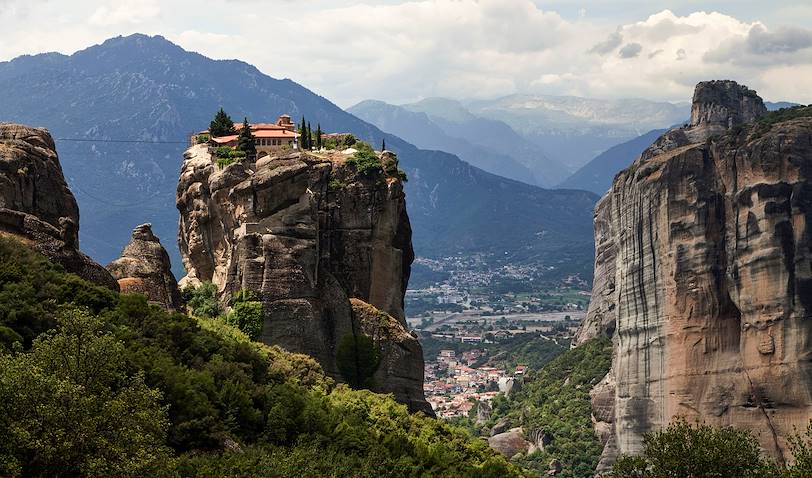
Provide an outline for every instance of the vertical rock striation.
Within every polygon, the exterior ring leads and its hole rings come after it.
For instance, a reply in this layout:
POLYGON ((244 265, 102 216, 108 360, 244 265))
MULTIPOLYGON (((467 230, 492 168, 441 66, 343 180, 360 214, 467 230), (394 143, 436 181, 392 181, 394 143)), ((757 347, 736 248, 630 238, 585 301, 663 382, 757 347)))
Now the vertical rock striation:
POLYGON ((354 314, 351 298, 359 299, 395 318, 388 333, 397 338, 396 343, 384 344, 382 362, 389 370, 376 376, 376 391, 391 393, 414 409, 432 413, 422 393, 423 363, 421 346, 406 330, 403 301, 413 259, 410 228, 401 181, 397 176, 397 159, 390 153, 381 154, 382 170, 359 172, 356 165, 346 164, 349 157, 336 152, 325 154, 292 153, 281 157, 262 157, 255 163, 239 163, 219 167, 202 144, 187 150, 178 186, 177 204, 180 214, 179 246, 188 275, 180 284, 210 281, 217 285, 225 302, 238 289, 252 290, 262 299, 266 316, 261 340, 315 357, 330 375, 341 378, 336 362, 336 348, 345 336, 370 332, 354 314))
POLYGON ((590 311, 577 337, 578 344, 603 333, 614 337, 613 371, 592 394, 595 424, 606 446, 598 471, 607 469, 619 453, 641 452, 643 434, 663 427, 678 415, 720 426, 733 426, 753 431, 766 452, 780 461, 788 458, 787 436, 812 418, 812 213, 812 110, 796 110, 800 114, 767 116, 762 100, 752 91, 731 81, 714 81, 697 84, 690 126, 666 132, 627 169, 619 174, 596 210, 596 272, 590 311))
POLYGON ((104 268, 78 250, 79 212, 76 201, 65 181, 53 139, 47 130, 9 123, 0 123, 0 234, 12 235, 26 243, 53 261, 62 265, 66 270, 95 283, 117 290, 117 283, 104 268))
POLYGON ((171 271, 171 265, 168 253, 154 234, 150 224, 143 224, 136 227, 133 231, 131 240, 123 251, 121 257, 109 264, 106 268, 118 282, 121 293, 145 295, 150 302, 172 311, 180 310, 181 302, 180 294, 177 282, 171 271))

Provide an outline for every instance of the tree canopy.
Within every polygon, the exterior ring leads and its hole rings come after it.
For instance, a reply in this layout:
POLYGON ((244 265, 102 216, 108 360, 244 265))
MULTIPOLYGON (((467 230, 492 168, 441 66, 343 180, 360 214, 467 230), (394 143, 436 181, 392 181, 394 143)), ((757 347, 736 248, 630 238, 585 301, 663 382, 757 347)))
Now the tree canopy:
POLYGON ((214 119, 210 122, 209 133, 212 137, 218 137, 236 134, 234 123, 230 116, 225 112, 223 108, 221 108, 215 115, 214 119))

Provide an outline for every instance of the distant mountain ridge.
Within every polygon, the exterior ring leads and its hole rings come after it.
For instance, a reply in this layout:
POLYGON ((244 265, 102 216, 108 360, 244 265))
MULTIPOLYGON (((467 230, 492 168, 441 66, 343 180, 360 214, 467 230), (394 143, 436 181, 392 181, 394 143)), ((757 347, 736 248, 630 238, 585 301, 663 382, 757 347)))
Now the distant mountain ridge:
MULTIPOLYGON (((584 189, 603 196, 609 188, 616 174, 626 168, 639 157, 642 152, 647 148, 660 136, 665 133, 667 129, 657 129, 610 148, 593 159, 560 184, 559 188, 584 189)), ((765 106, 770 111, 797 106, 797 103, 783 101, 779 102, 764 102, 765 106)))
POLYGON ((51 54, 25 56, 0 64, 0 87, 5 92, 0 108, 0 119, 48 127, 54 135, 68 181, 80 204, 82 248, 102 263, 117 258, 135 225, 149 222, 168 249, 177 272, 179 263, 176 247, 170 247, 176 237, 178 216, 174 204, 179 166, 189 133, 206 127, 214 112, 223 105, 236 120, 246 116, 255 121, 269 121, 284 113, 320 124, 325 131, 351 132, 377 146, 385 139, 388 148, 396 152, 409 177, 406 192, 416 254, 431 257, 459 254, 482 254, 500 261, 518 261, 546 267, 563 276, 573 273, 590 274, 593 252, 591 229, 592 208, 598 196, 584 191, 546 190, 489 174, 441 151, 424 151, 353 116, 332 103, 292 81, 272 79, 247 63, 235 60, 213 60, 185 50, 163 38, 137 34, 111 39, 71 55, 51 54))
POLYGON ((540 174, 536 174, 529 168, 509 156, 479 145, 474 144, 463 138, 448 135, 445 130, 425 113, 375 100, 367 100, 347 109, 347 111, 387 132, 394 134, 424 149, 439 150, 454 154, 467 162, 488 172, 534 185, 544 186, 545 182, 540 174))
POLYGON ((492 100, 473 101, 465 104, 473 114, 505 122, 525 138, 541 146, 552 159, 562 162, 574 170, 582 166, 599 154, 611 147, 636 137, 652 129, 669 127, 686 121, 690 114, 690 105, 651 101, 642 99, 624 99, 608 100, 570 96, 528 95, 516 94, 492 100))
POLYGON ((667 130, 657 129, 628 141, 612 147, 599 155, 582 167, 558 186, 562 188, 583 189, 602 195, 609 189, 616 174, 630 165, 647 148, 667 130))

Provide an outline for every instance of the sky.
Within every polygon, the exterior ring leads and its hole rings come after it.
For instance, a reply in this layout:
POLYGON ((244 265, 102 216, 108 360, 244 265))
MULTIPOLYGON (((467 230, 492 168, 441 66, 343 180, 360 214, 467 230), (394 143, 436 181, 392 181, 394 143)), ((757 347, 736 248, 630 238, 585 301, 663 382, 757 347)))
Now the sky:
POLYGON ((107 2, 84 0, 0 0, 0 22, 3 26, 0 62, 25 54, 55 51, 69 54, 115 36, 134 33, 159 34, 189 50, 217 59, 242 59, 275 78, 290 78, 345 108, 369 97, 399 104, 436 96, 460 99, 488 99, 514 94, 570 95, 603 98, 642 98, 661 101, 689 101, 695 82, 711 79, 734 79, 757 90, 764 99, 812 103, 812 1, 690 0, 549 1, 529 0, 378 0, 356 1, 328 0, 171 0, 122 0, 107 2))

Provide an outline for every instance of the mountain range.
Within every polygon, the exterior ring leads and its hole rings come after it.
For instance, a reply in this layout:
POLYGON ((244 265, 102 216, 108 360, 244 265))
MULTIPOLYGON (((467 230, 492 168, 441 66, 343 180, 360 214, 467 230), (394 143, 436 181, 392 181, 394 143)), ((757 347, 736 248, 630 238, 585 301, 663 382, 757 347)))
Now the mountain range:
POLYGON ((488 101, 457 101, 445 98, 428 98, 411 104, 393 105, 375 100, 366 100, 348 109, 353 114, 387 132, 395 134, 420 147, 451 152, 466 161, 489 172, 539 186, 586 189, 595 192, 608 185, 615 173, 629 164, 648 144, 611 152, 610 156, 639 149, 632 157, 616 161, 610 166, 592 165, 583 172, 578 171, 592 160, 598 163, 607 159, 601 156, 612 148, 627 141, 640 143, 657 137, 642 133, 654 127, 663 128, 686 121, 690 112, 686 105, 636 99, 612 100, 573 97, 515 95, 488 101), (603 170, 612 172, 596 184, 582 183, 581 175, 602 175, 603 170))
MULTIPOLYGON (((0 106, 0 120, 48 127, 55 137, 66 177, 81 207, 81 248, 103 264, 117 257, 129 238, 133 225, 149 222, 166 244, 172 244, 177 234, 178 215, 174 200, 180 163, 191 132, 206 128, 216 109, 223 107, 237 120, 272 121, 283 112, 321 126, 324 131, 349 132, 377 146, 385 139, 387 148, 397 153, 409 179, 406 190, 416 253, 425 257, 479 254, 489 260, 527 263, 550 270, 561 277, 577 272, 588 278, 592 263, 592 208, 598 197, 591 192, 571 190, 547 190, 491 174, 444 152, 423 150, 346 112, 328 100, 290 80, 273 79, 247 63, 235 60, 213 60, 185 50, 160 36, 134 35, 114 38, 68 56, 55 53, 24 56, 0 64, 0 86, 6 94, 0 106)), ((180 272, 177 248, 169 247, 176 273, 180 272)))

